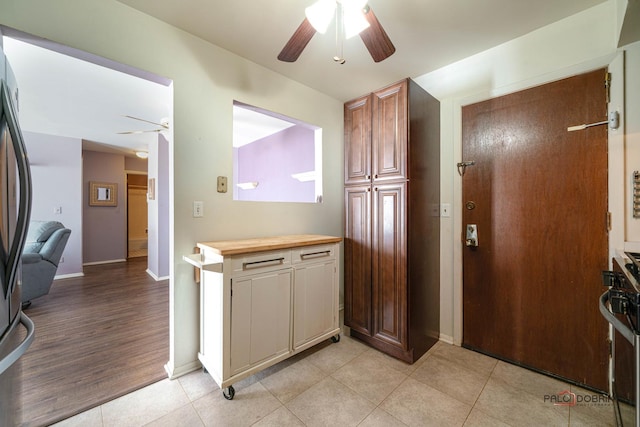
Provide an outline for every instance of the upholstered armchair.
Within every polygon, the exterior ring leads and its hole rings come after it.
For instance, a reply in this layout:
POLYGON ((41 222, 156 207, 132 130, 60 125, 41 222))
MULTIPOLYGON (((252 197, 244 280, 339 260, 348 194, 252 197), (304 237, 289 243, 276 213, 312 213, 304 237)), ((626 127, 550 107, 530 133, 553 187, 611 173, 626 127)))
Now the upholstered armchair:
POLYGON ((55 276, 59 262, 71 232, 62 223, 55 221, 31 221, 29 227, 26 241, 22 256, 22 304, 24 308, 28 307, 33 299, 48 294, 55 276))

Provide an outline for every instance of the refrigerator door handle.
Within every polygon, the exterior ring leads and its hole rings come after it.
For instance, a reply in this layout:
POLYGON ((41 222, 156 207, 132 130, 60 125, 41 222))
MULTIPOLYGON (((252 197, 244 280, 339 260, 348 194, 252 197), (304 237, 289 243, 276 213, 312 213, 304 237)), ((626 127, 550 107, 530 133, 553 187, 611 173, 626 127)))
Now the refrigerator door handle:
POLYGON ((33 342, 35 331, 35 327, 32 320, 21 311, 19 319, 19 323, 21 323, 27 328, 27 334, 24 340, 4 358, 0 362, 0 376, 5 371, 22 356, 33 342))

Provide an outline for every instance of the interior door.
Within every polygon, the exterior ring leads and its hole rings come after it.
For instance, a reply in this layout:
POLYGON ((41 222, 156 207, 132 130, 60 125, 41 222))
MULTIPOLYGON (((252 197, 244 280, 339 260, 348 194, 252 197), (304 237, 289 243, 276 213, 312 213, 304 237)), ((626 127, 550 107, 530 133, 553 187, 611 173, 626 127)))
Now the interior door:
POLYGON ((607 324, 598 312, 598 298, 602 292, 601 271, 607 269, 607 126, 596 126, 574 132, 566 131, 569 126, 605 121, 607 116, 605 80, 606 69, 592 72, 464 107, 462 113, 463 161, 476 163, 466 168, 463 179, 463 346, 601 390, 607 390, 607 324), (477 240, 467 242, 478 246, 467 246, 466 231, 469 225, 477 226, 477 240))

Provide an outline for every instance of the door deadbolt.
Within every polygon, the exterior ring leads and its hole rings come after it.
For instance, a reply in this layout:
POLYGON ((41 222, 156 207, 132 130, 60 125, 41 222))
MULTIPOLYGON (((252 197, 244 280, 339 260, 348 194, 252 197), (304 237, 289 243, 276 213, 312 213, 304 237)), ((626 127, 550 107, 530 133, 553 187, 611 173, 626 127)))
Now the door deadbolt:
POLYGON ((477 225, 475 224, 468 224, 466 227, 466 238, 465 242, 467 247, 477 247, 478 245, 477 225))
POLYGON ((465 205, 467 210, 471 210, 475 209, 476 205, 475 202, 471 201, 467 201, 465 205))

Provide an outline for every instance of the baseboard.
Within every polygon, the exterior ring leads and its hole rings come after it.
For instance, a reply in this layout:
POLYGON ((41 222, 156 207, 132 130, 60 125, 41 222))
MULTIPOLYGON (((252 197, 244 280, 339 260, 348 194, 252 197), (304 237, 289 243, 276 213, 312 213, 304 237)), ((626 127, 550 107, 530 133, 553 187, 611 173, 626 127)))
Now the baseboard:
POLYGON ((150 276, 156 281, 168 280, 171 277, 167 276, 159 277, 154 274, 151 270, 147 269, 146 272, 149 276, 150 276))
POLYGON ((83 263, 83 266, 88 266, 95 265, 106 264, 122 262, 126 262, 128 260, 124 259, 113 259, 115 260, 110 260, 93 262, 83 263))
POLYGON ((66 274, 56 275, 53 280, 66 279, 66 278, 83 277, 84 275, 83 271, 78 273, 74 273, 66 274))
POLYGON ((172 380, 197 370, 202 367, 201 363, 197 360, 185 365, 184 365, 177 369, 175 367, 171 361, 167 362, 164 367, 168 375, 168 378, 172 380))
POLYGON ((454 341, 453 337, 448 335, 440 334, 439 336, 439 340, 444 342, 448 344, 454 345, 454 341))

